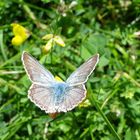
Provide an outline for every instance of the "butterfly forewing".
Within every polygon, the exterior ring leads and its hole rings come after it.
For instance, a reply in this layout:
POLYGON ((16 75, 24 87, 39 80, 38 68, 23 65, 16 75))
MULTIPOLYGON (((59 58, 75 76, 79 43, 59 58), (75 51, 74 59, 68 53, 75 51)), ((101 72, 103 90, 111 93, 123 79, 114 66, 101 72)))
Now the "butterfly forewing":
POLYGON ((83 64, 75 71, 70 75, 66 82, 71 86, 83 84, 88 80, 88 78, 91 74, 95 68, 97 63, 98 63, 99 56, 98 54, 94 56, 89 59, 83 64))
POLYGON ((36 83, 40 85, 44 85, 49 86, 52 82, 56 81, 54 80, 54 76, 46 69, 34 58, 26 52, 24 52, 22 56, 22 60, 26 71, 29 77, 33 83, 36 83))

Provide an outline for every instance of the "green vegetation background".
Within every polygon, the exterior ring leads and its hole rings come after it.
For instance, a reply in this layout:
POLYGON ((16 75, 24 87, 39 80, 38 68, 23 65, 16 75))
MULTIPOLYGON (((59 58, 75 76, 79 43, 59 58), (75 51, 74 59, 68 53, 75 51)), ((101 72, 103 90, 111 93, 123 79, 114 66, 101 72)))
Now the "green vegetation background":
POLYGON ((2 0, 0 3, 0 84, 0 140, 7 140, 79 140, 111 140, 118 139, 117 133, 120 139, 129 140, 140 140, 140 31, 140 0, 134 0, 78 0, 73 3, 69 0, 66 1, 52 0, 18 0, 2 0), (52 119, 46 114, 34 105, 27 97, 27 92, 31 83, 25 73, 21 60, 21 55, 23 50, 26 50, 39 60, 47 68, 54 74, 65 80, 69 75, 73 71, 88 58, 96 53, 100 53, 100 61, 94 73, 90 78, 87 85, 88 92, 86 102, 68 113, 60 113, 56 119, 52 119), (15 22, 19 23, 30 31, 31 35, 24 43, 19 46, 14 46, 10 43, 13 36, 12 28, 10 24, 15 22), (56 45, 52 49, 48 54, 44 53, 42 49, 44 42, 41 38, 45 35, 50 33, 52 34, 61 35, 65 41, 66 47, 63 48, 56 45))

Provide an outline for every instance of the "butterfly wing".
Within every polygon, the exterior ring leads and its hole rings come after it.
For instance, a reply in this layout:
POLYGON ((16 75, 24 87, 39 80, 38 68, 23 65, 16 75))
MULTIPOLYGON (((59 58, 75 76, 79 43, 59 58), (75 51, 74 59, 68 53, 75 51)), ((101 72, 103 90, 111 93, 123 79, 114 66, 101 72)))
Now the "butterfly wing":
POLYGON ((55 83, 56 82, 53 75, 46 69, 34 58, 26 52, 24 52, 22 56, 22 60, 26 71, 29 77, 33 84, 31 86, 28 92, 28 97, 33 103, 43 110, 44 110, 50 113, 56 112, 53 100, 54 96, 53 88, 52 87, 53 83, 55 83))
POLYGON ((66 112, 72 110, 74 108, 85 99, 86 95, 86 90, 85 85, 79 85, 75 86, 72 86, 67 88, 65 92, 66 92, 64 98, 63 102, 60 104, 57 110, 59 111, 57 112, 66 112))
POLYGON ((65 97, 64 95, 64 100, 60 107, 59 106, 58 110, 66 112, 67 111, 71 110, 84 100, 86 96, 86 89, 84 83, 85 85, 85 83, 88 79, 88 78, 91 74, 95 68, 97 63, 98 63, 99 59, 99 55, 98 54, 94 56, 89 59, 83 64, 74 72, 73 72, 67 80, 66 82, 68 85, 68 87, 65 92, 66 92, 65 97))
POLYGON ((27 74, 28 74, 29 77, 32 82, 37 84, 39 85, 43 85, 50 86, 52 82, 55 82, 54 76, 52 75, 50 71, 46 69, 34 58, 26 52, 24 52, 22 56, 22 58, 23 64, 27 74))
POLYGON ((45 110, 46 113, 66 112, 71 110, 77 106, 77 105, 83 101, 86 96, 86 89, 84 85, 80 85, 72 87, 67 87, 65 91, 65 94, 62 95, 61 98, 59 97, 60 102, 55 102, 58 98, 54 93, 54 88, 52 87, 47 87, 42 85, 32 84, 32 85, 29 90, 28 95, 29 99, 42 110, 45 110))
POLYGON ((54 96, 53 89, 52 87, 47 87, 42 85, 32 84, 32 85, 29 90, 28 93, 28 98, 36 105, 42 110, 44 110, 48 113, 53 113, 57 112, 55 108, 55 105, 53 100, 54 96))
POLYGON ((83 64, 75 71, 70 75, 66 82, 67 83, 71 86, 73 86, 83 84, 88 80, 88 78, 91 74, 95 68, 97 63, 98 63, 99 59, 99 54, 98 54, 94 56, 89 59, 83 64))

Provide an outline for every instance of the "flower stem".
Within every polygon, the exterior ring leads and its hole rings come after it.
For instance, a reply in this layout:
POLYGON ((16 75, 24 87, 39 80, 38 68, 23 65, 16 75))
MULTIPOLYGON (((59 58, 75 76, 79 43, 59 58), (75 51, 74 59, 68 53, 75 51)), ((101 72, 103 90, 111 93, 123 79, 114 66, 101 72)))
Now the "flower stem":
POLYGON ((31 10, 28 5, 23 1, 25 0, 20 0, 21 5, 22 3, 23 8, 30 18, 31 20, 32 18, 32 20, 36 25, 38 27, 42 29, 46 29, 47 27, 48 26, 44 24, 40 22, 39 22, 35 15, 31 10))

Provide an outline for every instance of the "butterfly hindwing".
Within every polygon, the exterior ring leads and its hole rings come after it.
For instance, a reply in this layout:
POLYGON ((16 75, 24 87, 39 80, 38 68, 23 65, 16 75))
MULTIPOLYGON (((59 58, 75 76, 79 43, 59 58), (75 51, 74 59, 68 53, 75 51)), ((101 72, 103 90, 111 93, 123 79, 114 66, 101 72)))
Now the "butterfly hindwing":
POLYGON ((72 110, 74 108, 85 99, 86 95, 86 90, 85 85, 78 85, 76 86, 71 86, 68 88, 66 90, 65 100, 64 100, 63 104, 66 108, 67 111, 72 110))
POLYGON ((45 110, 47 112, 52 113, 56 112, 55 107, 53 100, 54 96, 53 88, 51 87, 46 87, 41 85, 33 84, 32 85, 29 90, 28 92, 28 96, 30 100, 34 103, 40 108, 42 109, 40 110, 45 110))
MULTIPOLYGON (((55 102, 55 108, 56 112, 66 112, 72 110, 74 108, 85 99, 86 95, 86 89, 84 85, 80 85, 72 87, 68 86, 65 90, 65 93, 61 95, 60 101, 59 104, 55 102)), ((54 99, 57 100, 57 97, 54 99)))

